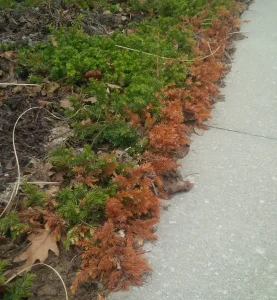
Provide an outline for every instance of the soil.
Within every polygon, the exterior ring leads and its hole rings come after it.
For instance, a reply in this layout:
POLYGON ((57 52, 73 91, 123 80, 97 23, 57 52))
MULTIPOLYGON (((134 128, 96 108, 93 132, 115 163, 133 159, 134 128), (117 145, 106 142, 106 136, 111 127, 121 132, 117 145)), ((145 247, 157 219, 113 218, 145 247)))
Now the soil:
MULTIPOLYGON (((61 8, 57 0, 57 4, 53 7, 43 4, 35 8, 23 7, 19 7, 15 9, 3 9, 0 13, 0 44, 14 44, 18 46, 27 44, 32 45, 37 41, 42 41, 46 39, 50 32, 49 25, 55 28, 72 25, 73 22, 77 20, 77 9, 73 7, 65 10, 61 8)), ((130 22, 138 22, 144 19, 144 15, 136 11, 130 12, 122 11, 114 14, 108 11, 101 12, 81 10, 83 17, 81 23, 84 31, 90 34, 106 34, 108 35, 116 29, 126 32, 130 22)))
MULTIPOLYGON (((12 142, 12 134, 14 125, 18 117, 26 110, 30 108, 39 106, 38 100, 41 100, 41 96, 33 98, 23 93, 13 93, 14 89, 9 88, 7 89, 0 89, 0 170, 0 192, 3 191, 8 183, 14 182, 17 176, 16 171, 15 160, 12 142)), ((32 157, 42 158, 45 153, 44 145, 51 129, 54 125, 49 116, 44 110, 38 109, 27 112, 19 121, 16 127, 15 134, 15 144, 20 164, 21 167, 25 167, 32 157)))

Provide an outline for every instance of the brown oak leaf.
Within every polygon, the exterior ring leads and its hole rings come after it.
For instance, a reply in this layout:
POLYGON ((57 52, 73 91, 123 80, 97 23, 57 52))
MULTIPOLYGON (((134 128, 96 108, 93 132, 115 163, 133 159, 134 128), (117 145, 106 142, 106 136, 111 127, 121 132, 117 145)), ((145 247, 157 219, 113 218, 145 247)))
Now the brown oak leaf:
POLYGON ((49 250, 53 251, 59 257, 59 251, 56 240, 52 232, 44 230, 37 234, 29 236, 28 239, 31 243, 31 244, 26 251, 22 253, 15 257, 14 262, 18 262, 25 261, 23 265, 18 268, 11 270, 10 274, 18 273, 29 268, 38 260, 42 263, 48 258, 48 254, 49 250))

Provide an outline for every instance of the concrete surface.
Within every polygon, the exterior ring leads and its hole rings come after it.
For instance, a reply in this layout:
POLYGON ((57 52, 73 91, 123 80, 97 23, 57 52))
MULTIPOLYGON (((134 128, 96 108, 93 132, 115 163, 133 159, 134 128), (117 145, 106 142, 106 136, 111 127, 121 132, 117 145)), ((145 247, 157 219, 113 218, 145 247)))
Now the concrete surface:
POLYGON ((217 104, 212 125, 216 127, 209 130, 201 137, 194 135, 190 153, 183 162, 183 175, 195 173, 195 187, 190 193, 178 195, 169 201, 170 206, 168 211, 163 211, 158 231, 159 241, 145 245, 145 249, 150 251, 147 256, 154 271, 142 288, 134 288, 128 293, 121 292, 112 294, 108 300, 267 300, 277 300, 277 119, 277 0, 256 0, 242 18, 252 21, 243 25, 242 31, 247 31, 248 38, 238 42, 232 70, 226 79, 227 86, 222 90, 226 97, 226 102, 217 104))

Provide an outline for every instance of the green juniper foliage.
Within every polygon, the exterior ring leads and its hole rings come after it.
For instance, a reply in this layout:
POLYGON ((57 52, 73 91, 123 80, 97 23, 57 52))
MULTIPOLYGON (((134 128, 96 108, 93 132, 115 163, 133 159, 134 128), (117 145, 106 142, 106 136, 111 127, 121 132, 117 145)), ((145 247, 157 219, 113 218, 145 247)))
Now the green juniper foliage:
MULTIPOLYGON (((1 299, 6 300, 20 300, 25 299, 30 296, 31 296, 31 291, 32 283, 36 276, 35 274, 26 273, 25 272, 23 276, 18 278, 12 282, 7 283, 7 291, 6 291, 1 299)), ((7 265, 7 261, 3 260, 1 261, 0 262, 0 285, 1 285, 5 284, 6 280, 4 274, 5 269, 7 265)))
MULTIPOLYGON (((56 197, 57 204, 55 209, 68 223, 70 227, 82 222, 86 222, 91 224, 95 224, 104 218, 105 207, 107 198, 114 196, 117 190, 117 185, 111 181, 111 175, 106 174, 105 170, 116 163, 116 156, 112 154, 106 155, 97 155, 94 153, 89 145, 85 145, 83 149, 77 153, 71 148, 67 148, 64 146, 54 150, 51 154, 50 160, 56 169, 57 170, 61 170, 70 178, 78 174, 78 169, 81 168, 84 177, 89 176, 92 180, 93 188, 90 187, 80 182, 76 183, 72 188, 64 188, 59 191, 56 197), (98 180, 93 181, 94 177, 98 180)), ((115 166, 115 170, 118 174, 123 173, 125 168, 133 166, 133 163, 119 163, 115 166)))
MULTIPOLYGON (((51 42, 39 43, 34 47, 28 47, 21 50, 19 55, 21 64, 27 66, 31 72, 29 79, 39 83, 41 77, 48 77, 52 81, 60 80, 61 82, 82 85, 82 92, 88 96, 97 98, 97 102, 92 106, 82 110, 73 120, 72 125, 76 134, 80 139, 95 138, 97 143, 107 142, 114 147, 135 147, 139 151, 143 151, 138 144, 139 138, 134 127, 128 124, 124 109, 126 107, 139 114, 147 105, 151 104, 154 113, 158 114, 161 109, 161 97, 156 94, 168 83, 173 82, 177 85, 183 85, 187 75, 185 63, 175 60, 169 60, 160 59, 157 66, 157 55, 177 59, 183 53, 174 46, 173 40, 179 43, 179 47, 190 57, 191 53, 191 45, 187 40, 191 38, 191 33, 186 31, 178 35, 178 28, 173 26, 172 20, 166 18, 162 20, 153 20, 153 25, 146 22, 138 25, 138 34, 124 35, 116 31, 110 38, 102 36, 89 36, 78 28, 78 24, 70 28, 63 28, 51 31, 58 45, 56 48, 51 42), (86 71, 99 69, 103 77, 102 81, 98 81, 92 78, 85 83, 83 77, 86 71), (154 56, 126 50, 117 47, 116 45, 133 48, 137 50, 155 54, 154 56), (80 125, 82 120, 86 120, 89 116, 92 122, 88 127, 80 125), (107 93, 107 83, 117 85, 122 89, 110 88, 107 93), (159 71, 159 76, 157 76, 157 67, 159 71)), ((75 110, 79 109, 81 104, 73 99, 75 110)))
POLYGON ((25 182, 23 182, 23 190, 27 197, 28 198, 26 202, 25 200, 25 206, 29 207, 33 207, 37 206, 42 207, 44 206, 44 194, 41 192, 37 186, 31 183, 25 182))
MULTIPOLYGON (((42 81, 46 76, 50 80, 72 85, 79 87, 81 92, 89 97, 96 97, 97 102, 80 112, 72 120, 72 126, 77 137, 95 143, 107 143, 116 148, 132 147, 138 152, 142 152, 147 143, 142 147, 135 129, 129 124, 125 111, 125 107, 140 115, 147 106, 151 105, 153 114, 158 117, 162 107, 162 96, 161 89, 170 83, 174 83, 175 87, 184 86, 187 75, 187 62, 181 62, 184 58, 189 61, 193 58, 193 48, 196 42, 191 26, 179 26, 182 15, 195 15, 209 3, 209 19, 213 18, 216 11, 222 5, 230 5, 231 0, 213 0, 208 2, 204 0, 182 1, 177 0, 141 1, 131 0, 129 1, 93 1, 105 10, 108 6, 120 3, 132 7, 155 11, 154 16, 149 15, 142 22, 129 24, 132 33, 124 34, 117 30, 108 36, 95 35, 90 36, 82 30, 82 16, 70 27, 50 28, 52 37, 46 42, 40 42, 32 47, 26 47, 20 50, 19 57, 20 65, 30 70, 29 81, 37 83, 42 81), (85 79, 84 75, 91 70, 98 70, 102 75, 101 81, 95 78, 85 79), (89 119, 91 120, 90 124, 82 125, 82 121, 89 119), (107 84, 116 85, 121 88, 108 88, 107 84), (134 49, 134 51, 118 47, 119 46, 134 49)), ((81 103, 75 99, 71 99, 76 112, 81 107, 81 103)), ((204 26, 208 26, 205 22, 204 26)))
POLYGON ((10 234, 13 239, 17 238, 19 236, 23 233, 25 232, 26 224, 23 224, 20 220, 16 212, 11 212, 10 214, 0 219, 0 233, 3 234, 10 234))
POLYGON ((105 205, 106 199, 111 195, 111 191, 108 189, 104 189, 100 187, 96 187, 92 189, 90 189, 86 186, 78 182, 73 188, 66 188, 61 190, 58 194, 56 200, 58 204, 57 207, 57 212, 65 218, 71 225, 75 225, 81 222, 86 222, 94 224, 103 219, 104 215, 105 205))

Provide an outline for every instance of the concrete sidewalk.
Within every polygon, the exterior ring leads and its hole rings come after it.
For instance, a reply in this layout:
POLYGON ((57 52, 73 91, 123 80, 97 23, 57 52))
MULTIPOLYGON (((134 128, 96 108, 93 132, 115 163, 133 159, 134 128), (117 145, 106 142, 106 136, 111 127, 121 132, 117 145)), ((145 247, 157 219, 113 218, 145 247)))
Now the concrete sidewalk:
POLYGON ((195 187, 190 193, 178 195, 169 201, 170 206, 168 210, 163 212, 158 230, 159 241, 145 245, 153 272, 143 287, 133 289, 127 293, 122 292, 111 294, 110 300, 219 300, 277 300, 277 111, 277 0, 257 0, 242 17, 252 22, 243 24, 242 29, 248 38, 236 43, 237 51, 234 57, 233 68, 226 78, 226 87, 222 92, 226 97, 226 102, 217 104, 214 113, 214 119, 210 122, 213 127, 201 137, 194 135, 190 153, 183 162, 183 176, 195 172, 195 187))

